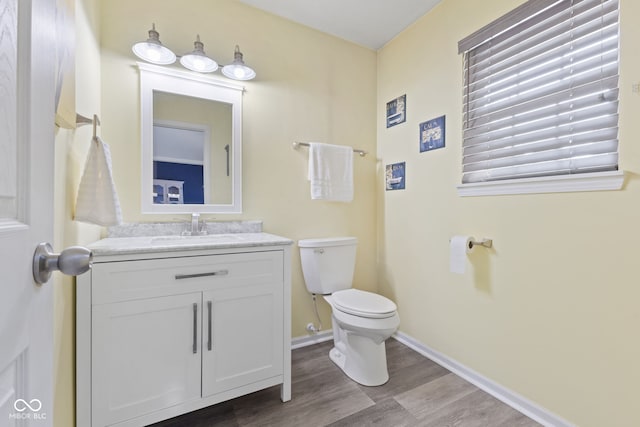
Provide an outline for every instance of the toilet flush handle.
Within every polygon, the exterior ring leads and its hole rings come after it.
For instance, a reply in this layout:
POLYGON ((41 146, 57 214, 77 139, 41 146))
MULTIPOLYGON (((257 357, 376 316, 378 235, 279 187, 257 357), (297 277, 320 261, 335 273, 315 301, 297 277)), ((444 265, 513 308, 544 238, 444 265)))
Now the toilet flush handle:
POLYGON ((324 253, 324 249, 320 248, 321 249, 314 249, 314 253, 324 254, 322 253, 324 253))

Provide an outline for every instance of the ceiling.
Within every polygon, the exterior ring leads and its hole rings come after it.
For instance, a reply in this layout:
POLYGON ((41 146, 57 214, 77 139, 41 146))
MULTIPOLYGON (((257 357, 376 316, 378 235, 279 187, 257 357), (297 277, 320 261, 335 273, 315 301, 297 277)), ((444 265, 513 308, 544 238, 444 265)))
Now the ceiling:
POLYGON ((243 3, 274 14, 315 29, 375 50, 379 49, 441 1, 440 0, 289 0, 239 0, 243 3))

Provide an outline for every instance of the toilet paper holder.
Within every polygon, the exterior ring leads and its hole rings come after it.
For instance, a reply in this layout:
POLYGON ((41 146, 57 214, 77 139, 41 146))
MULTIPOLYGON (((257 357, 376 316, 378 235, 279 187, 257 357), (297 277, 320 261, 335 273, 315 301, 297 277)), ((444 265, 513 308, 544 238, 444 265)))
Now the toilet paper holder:
POLYGON ((483 238, 483 239, 479 241, 473 240, 469 241, 469 249, 471 249, 475 246, 482 246, 488 248, 492 248, 493 243, 492 239, 483 238))

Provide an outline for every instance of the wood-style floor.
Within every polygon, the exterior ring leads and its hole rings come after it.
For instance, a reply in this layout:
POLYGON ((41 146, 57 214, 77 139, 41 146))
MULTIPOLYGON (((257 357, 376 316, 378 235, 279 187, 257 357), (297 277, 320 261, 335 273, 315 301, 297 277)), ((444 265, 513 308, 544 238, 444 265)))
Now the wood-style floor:
POLYGON ((531 427, 540 425, 435 363, 393 339, 388 339, 386 345, 390 381, 384 385, 377 387, 364 387, 350 380, 329 358, 328 353, 332 345, 332 341, 294 350, 292 354, 292 401, 285 403, 280 402, 280 387, 274 387, 155 424, 152 427, 205 427, 276 426, 280 427, 361 426, 399 427, 408 426, 442 427, 447 426, 474 427, 531 427))

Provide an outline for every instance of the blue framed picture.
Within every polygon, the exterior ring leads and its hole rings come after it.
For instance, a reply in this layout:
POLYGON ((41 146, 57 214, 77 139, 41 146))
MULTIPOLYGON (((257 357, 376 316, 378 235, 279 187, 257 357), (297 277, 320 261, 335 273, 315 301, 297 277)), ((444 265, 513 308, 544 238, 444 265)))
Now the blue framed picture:
POLYGON ((406 121, 406 94, 405 94, 387 103, 386 112, 386 127, 389 128, 398 124, 402 123, 406 121))
POLYGON ((422 152, 445 147, 445 115, 419 124, 420 134, 419 138, 420 144, 420 152, 422 152))
POLYGON ((386 189, 387 191, 392 190, 401 190, 405 189, 405 162, 386 165, 385 173, 386 189))

